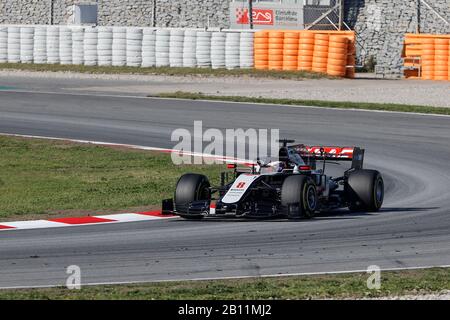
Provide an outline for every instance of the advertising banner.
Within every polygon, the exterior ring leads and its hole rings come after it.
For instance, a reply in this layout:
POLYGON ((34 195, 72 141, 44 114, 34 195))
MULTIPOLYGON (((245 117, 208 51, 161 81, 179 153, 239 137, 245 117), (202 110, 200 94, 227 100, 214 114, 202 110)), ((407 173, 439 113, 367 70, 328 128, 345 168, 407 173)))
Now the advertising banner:
MULTIPOLYGON (((303 6, 298 4, 264 3, 259 2, 254 4, 252 13, 253 19, 253 24, 255 29, 278 29, 282 28, 287 29, 304 29, 303 18, 303 6)), ((250 22, 248 6, 243 2, 232 2, 230 5, 230 20, 232 29, 249 29, 249 22, 250 22)))

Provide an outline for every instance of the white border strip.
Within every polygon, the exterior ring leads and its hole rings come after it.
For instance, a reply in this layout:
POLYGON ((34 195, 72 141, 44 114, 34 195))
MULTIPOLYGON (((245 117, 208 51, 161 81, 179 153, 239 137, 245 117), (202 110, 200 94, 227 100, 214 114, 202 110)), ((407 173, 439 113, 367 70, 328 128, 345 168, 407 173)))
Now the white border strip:
POLYGON ((115 224, 119 223, 136 222, 147 221, 162 220, 176 218, 179 216, 156 216, 143 213, 124 213, 122 214, 101 215, 91 216, 91 217, 95 218, 111 220, 112 221, 103 221, 88 223, 74 223, 60 222, 48 220, 38 220, 20 221, 0 222, 0 225, 8 228, 0 229, 0 233, 8 231, 16 231, 36 229, 46 229, 66 227, 88 226, 92 225, 115 224))

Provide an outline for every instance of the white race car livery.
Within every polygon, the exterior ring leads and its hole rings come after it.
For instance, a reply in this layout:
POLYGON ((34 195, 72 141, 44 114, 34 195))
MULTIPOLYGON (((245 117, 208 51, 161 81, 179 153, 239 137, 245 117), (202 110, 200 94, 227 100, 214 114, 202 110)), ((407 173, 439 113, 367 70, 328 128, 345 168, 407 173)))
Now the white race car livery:
POLYGON ((222 199, 222 202, 228 204, 233 204, 239 202, 239 201, 246 192, 247 190, 259 176, 257 175, 245 174, 241 174, 234 182, 233 184, 226 194, 222 199))

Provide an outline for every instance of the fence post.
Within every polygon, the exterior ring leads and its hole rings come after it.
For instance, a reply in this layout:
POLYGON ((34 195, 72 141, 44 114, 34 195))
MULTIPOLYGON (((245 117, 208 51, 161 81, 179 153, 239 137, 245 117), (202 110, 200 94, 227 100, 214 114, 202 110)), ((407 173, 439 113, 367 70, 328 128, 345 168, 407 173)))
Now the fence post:
POLYGON ((248 0, 248 4, 249 18, 249 23, 250 29, 253 29, 253 0, 248 0))
POLYGON ((343 30, 344 14, 344 0, 338 0, 339 2, 339 9, 338 7, 339 13, 339 22, 338 27, 339 25, 339 30, 343 30))
POLYGON ((49 0, 49 24, 52 25, 54 24, 54 17, 53 19, 54 11, 53 0, 49 0))
POLYGON ((157 0, 153 0, 152 3, 152 19, 151 26, 154 27, 156 26, 156 13, 157 3, 156 5, 157 0))
POLYGON ((420 25, 421 23, 421 0, 417 0, 416 12, 417 20, 416 32, 418 35, 421 31, 420 25))

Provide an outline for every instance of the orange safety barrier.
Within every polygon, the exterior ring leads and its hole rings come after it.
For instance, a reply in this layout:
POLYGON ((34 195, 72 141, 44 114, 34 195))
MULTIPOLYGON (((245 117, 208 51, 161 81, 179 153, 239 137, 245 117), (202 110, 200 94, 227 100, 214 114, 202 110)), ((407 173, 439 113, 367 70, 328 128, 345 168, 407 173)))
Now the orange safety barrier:
POLYGON ((338 76, 343 77, 346 75, 347 70, 346 65, 347 67, 348 55, 348 40, 346 37, 338 35, 331 35, 329 38, 328 59, 327 68, 327 74, 334 76, 338 76))
POLYGON ((325 73, 327 72, 328 57, 329 39, 329 34, 322 34, 316 33, 314 39, 315 43, 314 44, 313 58, 312 65, 312 71, 316 72, 325 73))
POLYGON ((257 31, 259 32, 255 32, 254 39, 254 63, 255 69, 266 70, 268 69, 268 55, 269 43, 268 45, 269 33, 266 31, 257 31))
POLYGON ((406 34, 405 37, 403 54, 404 62, 404 74, 406 78, 420 78, 424 80, 438 80, 442 81, 446 80, 450 80, 450 35, 415 34, 406 34))
POLYGON ((298 64, 298 56, 299 36, 299 32, 284 32, 283 53, 283 70, 292 71, 297 70, 298 64))
POLYGON ((283 58, 284 36, 284 31, 268 31, 268 70, 283 70, 283 58))
POLYGON ((449 68, 448 70, 449 60, 449 39, 445 39, 435 38, 434 41, 435 56, 434 57, 434 80, 442 81, 446 81, 449 79, 448 75, 449 68))
POLYGON ((314 53, 314 33, 308 32, 301 32, 299 37, 298 60, 298 70, 303 71, 312 71, 312 64, 314 53))
POLYGON ((292 70, 309 71, 325 73, 336 76, 353 78, 355 73, 356 56, 355 35, 353 31, 304 30, 299 31, 295 30, 263 30, 255 33, 254 50, 255 64, 255 68, 259 69, 282 70, 292 70))

